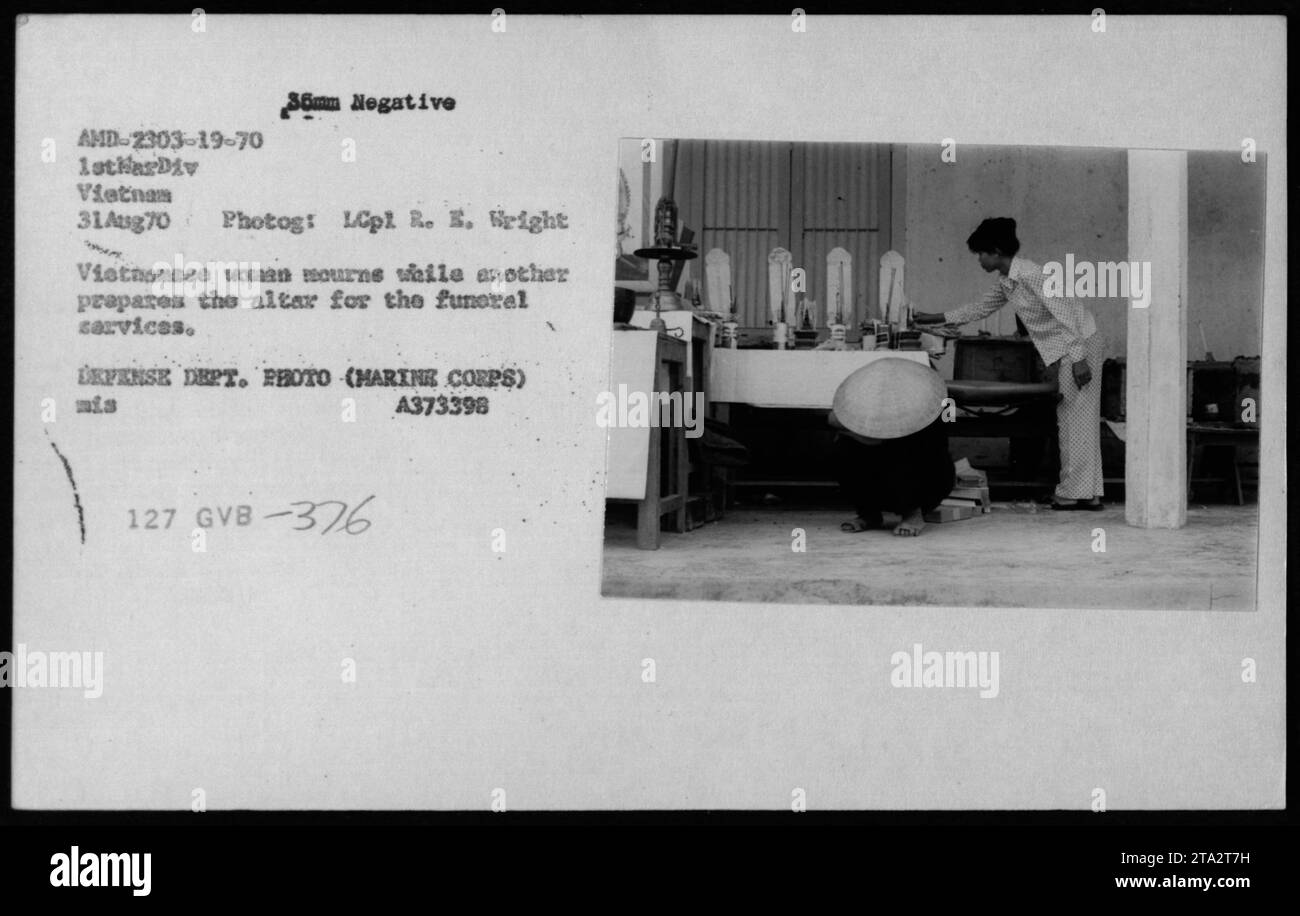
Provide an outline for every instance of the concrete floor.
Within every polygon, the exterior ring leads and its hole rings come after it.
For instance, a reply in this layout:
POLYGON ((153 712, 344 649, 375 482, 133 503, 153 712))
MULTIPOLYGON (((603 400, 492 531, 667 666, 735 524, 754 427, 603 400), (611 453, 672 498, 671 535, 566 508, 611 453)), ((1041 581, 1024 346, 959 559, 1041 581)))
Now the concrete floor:
POLYGON ((993 513, 957 522, 929 525, 919 538, 898 538, 887 530, 845 534, 838 528, 853 512, 817 506, 748 507, 730 510, 723 519, 684 534, 664 532, 657 552, 636 549, 634 528, 621 517, 607 517, 602 588, 604 596, 760 602, 916 606, 1254 610, 1258 519, 1257 506, 1191 506, 1186 527, 1176 530, 1143 530, 1126 525, 1122 503, 1098 512, 1059 512, 1027 503, 994 503, 993 513), (792 551, 794 528, 805 529, 806 552, 792 551), (1093 552, 1094 528, 1104 528, 1106 552, 1093 552))

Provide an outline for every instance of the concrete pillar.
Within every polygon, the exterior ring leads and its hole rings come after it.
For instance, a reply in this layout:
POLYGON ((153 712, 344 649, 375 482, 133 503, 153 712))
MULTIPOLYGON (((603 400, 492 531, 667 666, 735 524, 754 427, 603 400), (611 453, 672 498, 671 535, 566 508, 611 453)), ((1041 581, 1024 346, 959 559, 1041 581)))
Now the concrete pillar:
POLYGON ((1129 306, 1126 375, 1126 521, 1131 525, 1147 528, 1179 528, 1186 523, 1187 493, 1186 441, 1187 373, 1186 363, 1188 218, 1187 213, 1187 158, 1185 152, 1130 150, 1128 154, 1128 255, 1131 267, 1150 262, 1150 299, 1147 308, 1129 306))

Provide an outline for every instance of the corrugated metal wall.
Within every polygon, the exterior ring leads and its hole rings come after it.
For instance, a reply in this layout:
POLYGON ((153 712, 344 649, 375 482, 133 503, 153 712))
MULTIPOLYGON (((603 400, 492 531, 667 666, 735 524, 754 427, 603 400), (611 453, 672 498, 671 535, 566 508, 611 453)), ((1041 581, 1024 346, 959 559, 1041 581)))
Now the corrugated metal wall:
MULTIPOLYGON (((824 326, 826 255, 834 247, 843 247, 853 255, 854 321, 863 318, 863 308, 876 309, 879 256, 889 248, 889 147, 875 144, 809 144, 733 141, 682 141, 679 151, 675 192, 684 225, 695 229, 701 259, 691 264, 692 277, 702 278, 703 255, 716 246, 730 254, 737 309, 742 326, 765 329, 768 325, 767 255, 777 245, 789 249, 808 275, 808 296, 817 300, 819 320, 824 326)), ((707 309, 726 313, 730 304, 704 302, 707 309)))
MULTIPOLYGON (((715 246, 727 252, 731 259, 733 292, 742 325, 767 324, 767 255, 775 246, 788 244, 780 240, 788 233, 789 207, 790 144, 731 141, 695 141, 681 149, 682 170, 693 177, 689 187, 680 187, 678 195, 693 194, 690 209, 696 221, 701 257, 715 246)), ((707 308, 724 313, 729 312, 730 304, 704 303, 707 308)), ((701 260, 692 265, 693 276, 703 276, 701 260)))
POLYGON ((888 227, 888 158, 882 170, 880 146, 861 144, 801 144, 795 147, 793 161, 797 184, 802 175, 802 194, 795 198, 795 208, 801 210, 801 249, 794 254, 808 270, 808 297, 816 300, 819 323, 825 325, 826 305, 826 256, 833 248, 842 247, 852 255, 852 301, 845 301, 846 322, 852 327, 865 316, 877 314, 879 258, 888 248, 882 246, 882 223, 888 227))

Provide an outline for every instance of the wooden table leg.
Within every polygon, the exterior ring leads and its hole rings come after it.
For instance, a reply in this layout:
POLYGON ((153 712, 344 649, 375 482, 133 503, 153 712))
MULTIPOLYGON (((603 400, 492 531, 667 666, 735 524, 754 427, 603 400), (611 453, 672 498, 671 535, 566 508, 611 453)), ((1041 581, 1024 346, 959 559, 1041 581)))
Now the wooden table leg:
POLYGON ((641 549, 658 549, 660 545, 660 528, 661 514, 660 509, 662 448, 659 428, 652 426, 648 431, 648 459, 645 495, 638 505, 637 546, 641 549))
MULTIPOLYGON (((681 390, 683 401, 683 416, 678 418, 678 422, 668 429, 673 441, 676 480, 672 492, 681 496, 675 515, 675 530, 680 533, 688 531, 688 512, 690 465, 687 441, 685 436, 686 430, 684 423, 685 399, 692 396, 689 386, 683 383, 665 390, 681 390)), ((698 418, 703 422, 703 417, 698 418)))

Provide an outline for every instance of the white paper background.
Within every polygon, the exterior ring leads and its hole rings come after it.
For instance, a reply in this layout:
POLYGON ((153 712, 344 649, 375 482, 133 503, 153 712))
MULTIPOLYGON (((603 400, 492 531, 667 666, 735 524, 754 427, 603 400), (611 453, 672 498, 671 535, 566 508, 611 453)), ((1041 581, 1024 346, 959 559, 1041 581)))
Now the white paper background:
POLYGON ((1278 807, 1284 805, 1284 410, 1273 408, 1263 429, 1259 613, 892 609, 602 600, 599 594, 606 436, 595 424, 595 394, 607 387, 616 140, 639 136, 936 143, 1085 145, 1236 150, 1248 136, 1269 156, 1263 401, 1285 405, 1285 33, 1282 19, 1110 18, 1102 36, 1080 17, 810 19, 801 35, 783 18, 509 18, 506 34, 492 33, 490 18, 209 17, 201 36, 181 17, 33 17, 18 34, 15 585, 14 641, 36 649, 105 652, 105 691, 96 701, 69 690, 14 691, 14 802, 17 807, 189 809, 194 788, 204 788, 209 808, 487 809, 498 786, 512 808, 789 808, 792 788, 806 789, 809 808, 1087 808, 1101 786, 1110 808, 1278 807), (92 235, 144 265, 163 258, 281 260, 287 266, 495 265, 501 257, 571 267, 570 284, 536 285, 528 312, 470 312, 183 315, 201 329, 192 339, 93 340, 75 334, 76 261, 100 261, 76 230, 77 134, 83 128, 261 129, 263 151, 202 155, 198 178, 133 181, 177 190, 171 237, 92 235), (523 391, 494 395, 491 415, 461 420, 392 416, 396 392, 125 389, 117 416, 73 416, 75 365, 127 365, 126 355, 164 354, 180 365, 354 365, 523 366, 530 379, 523 391), (360 538, 299 536, 269 520, 239 533, 211 532, 207 553, 192 553, 188 536, 197 506, 251 502, 260 516, 296 499, 359 499, 371 493, 372 530, 360 538), (335 227, 342 209, 443 212, 458 205, 485 224, 488 208, 567 211, 573 229, 547 235, 345 233, 335 227), (1001 652, 1001 696, 890 688, 890 654, 913 645, 1001 652), (456 111, 278 118, 288 92, 454 95, 456 111), (214 229, 222 208, 316 213, 323 232, 262 242, 214 229), (86 512, 88 543, 79 545, 69 488, 46 433, 72 463, 86 512), (126 509, 177 506, 170 532, 128 531, 126 509), (357 397, 359 421, 340 423, 340 397, 357 397), (63 407, 56 424, 39 420, 44 397, 63 407), (1245 656, 1258 661, 1259 683, 1240 682, 1245 656), (357 162, 340 162, 340 140, 357 140, 357 162), (357 660, 357 683, 340 681, 342 658, 357 660), (641 659, 656 659, 657 683, 641 682, 641 659), (58 162, 40 161, 45 137, 57 140, 58 162), (506 530, 506 552, 490 550, 495 528, 506 530))

